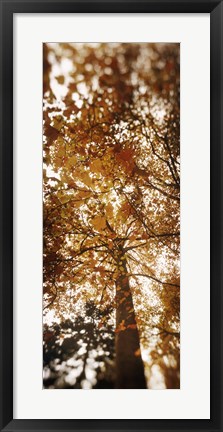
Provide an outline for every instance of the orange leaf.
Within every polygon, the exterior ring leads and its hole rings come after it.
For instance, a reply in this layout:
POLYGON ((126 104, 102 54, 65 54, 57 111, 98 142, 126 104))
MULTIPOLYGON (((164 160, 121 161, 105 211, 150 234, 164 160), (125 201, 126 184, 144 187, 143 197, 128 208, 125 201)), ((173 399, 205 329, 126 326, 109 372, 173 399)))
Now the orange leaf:
POLYGON ((59 275, 63 273, 63 267, 61 266, 57 266, 55 269, 55 274, 59 275))
POLYGON ((56 79, 59 84, 62 85, 64 84, 65 79, 63 75, 59 75, 61 76, 57 76, 56 79))
POLYGON ((131 324, 127 326, 127 328, 134 329, 138 328, 137 327, 136 324, 131 324))
POLYGON ((115 331, 115 333, 120 333, 118 332, 122 331, 126 330, 126 326, 124 324, 125 321, 123 319, 120 324, 118 326, 115 331))

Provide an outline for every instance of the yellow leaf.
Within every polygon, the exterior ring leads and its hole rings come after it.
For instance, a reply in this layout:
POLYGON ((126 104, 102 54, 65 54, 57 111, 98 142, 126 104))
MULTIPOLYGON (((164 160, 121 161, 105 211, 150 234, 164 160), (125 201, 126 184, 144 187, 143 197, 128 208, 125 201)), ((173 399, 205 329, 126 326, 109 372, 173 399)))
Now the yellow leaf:
POLYGON ((113 207, 111 203, 108 203, 105 208, 106 212, 108 218, 112 218, 113 216, 113 207))
POLYGON ((77 157, 75 156, 73 156, 69 158, 67 164, 68 168, 74 168, 76 166, 77 162, 77 157))
POLYGON ((105 229, 106 225, 106 220, 105 218, 100 216, 96 216, 93 220, 92 218, 92 224, 96 230, 100 231, 104 229, 105 229))
POLYGON ((82 181, 88 186, 92 186, 92 181, 87 172, 82 172, 84 173, 80 173, 80 177, 81 181, 82 181))
POLYGON ((101 172, 102 168, 102 164, 100 160, 101 159, 97 159, 93 160, 90 164, 90 167, 91 171, 95 173, 100 172, 101 172))

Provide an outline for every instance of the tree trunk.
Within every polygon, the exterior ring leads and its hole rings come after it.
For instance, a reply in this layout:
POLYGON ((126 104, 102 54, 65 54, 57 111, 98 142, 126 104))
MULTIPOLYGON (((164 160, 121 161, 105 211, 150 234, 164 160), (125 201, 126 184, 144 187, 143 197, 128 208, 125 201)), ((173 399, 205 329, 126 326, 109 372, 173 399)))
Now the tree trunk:
POLYGON ((116 388, 123 389, 143 389, 147 388, 144 373, 144 368, 141 353, 139 339, 139 335, 135 317, 132 295, 127 274, 127 264, 123 253, 119 255, 118 264, 119 273, 116 282, 116 335, 115 339, 116 359, 116 388))

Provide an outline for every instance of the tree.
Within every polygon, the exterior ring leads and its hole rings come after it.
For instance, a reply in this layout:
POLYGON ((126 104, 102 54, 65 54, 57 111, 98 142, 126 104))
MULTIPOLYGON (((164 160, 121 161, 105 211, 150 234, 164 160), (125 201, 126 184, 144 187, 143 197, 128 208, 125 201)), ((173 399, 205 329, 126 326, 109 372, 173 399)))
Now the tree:
POLYGON ((89 388, 88 378, 90 373, 91 383, 92 388, 114 388, 114 347, 113 326, 110 324, 106 324, 106 331, 99 329, 97 324, 101 317, 101 312, 93 302, 90 301, 86 303, 83 315, 79 315, 73 320, 67 319, 59 323, 55 323, 51 326, 45 324, 43 337, 44 341, 43 350, 44 376, 44 386, 47 388, 53 387, 60 388, 89 388), (98 345, 104 348, 107 355, 105 359, 97 349, 98 345))
POLYGON ((115 340, 116 388, 147 388, 145 372, 149 378, 154 364, 159 368, 159 373, 163 374, 166 387, 179 385, 179 238, 180 168, 179 150, 179 44, 97 44, 44 44, 44 274, 44 289, 45 311, 51 310, 62 322, 72 315, 74 320, 83 312, 88 302, 92 300, 102 314, 97 326, 106 332, 106 320, 113 320, 115 340), (166 379, 171 369, 176 381, 166 379), (147 360, 144 365, 141 354, 142 346, 147 360), (171 340, 177 333, 177 344, 171 340))

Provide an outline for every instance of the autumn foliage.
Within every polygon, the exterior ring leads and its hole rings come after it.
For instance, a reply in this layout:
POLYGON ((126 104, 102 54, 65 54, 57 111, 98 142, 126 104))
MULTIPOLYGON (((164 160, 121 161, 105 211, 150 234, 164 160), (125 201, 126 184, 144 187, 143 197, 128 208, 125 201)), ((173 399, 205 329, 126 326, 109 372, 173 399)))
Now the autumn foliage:
POLYGON ((180 291, 179 268, 180 228, 180 117, 179 44, 74 44, 43 44, 43 183, 44 197, 43 232, 44 250, 43 263, 44 285, 43 289, 44 311, 44 383, 46 388, 179 388, 179 340, 179 315, 180 291))

